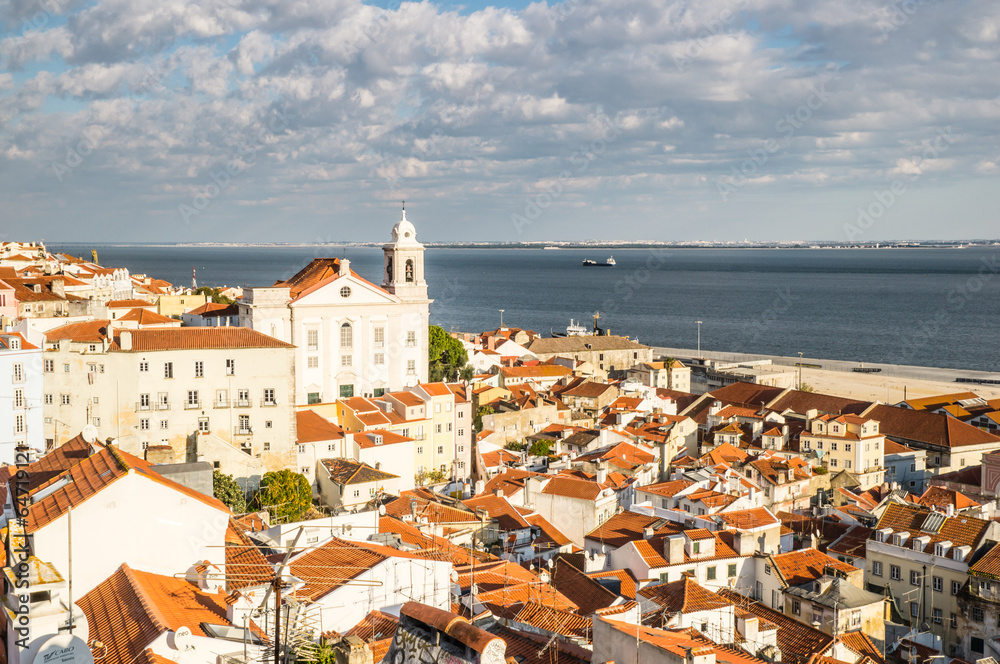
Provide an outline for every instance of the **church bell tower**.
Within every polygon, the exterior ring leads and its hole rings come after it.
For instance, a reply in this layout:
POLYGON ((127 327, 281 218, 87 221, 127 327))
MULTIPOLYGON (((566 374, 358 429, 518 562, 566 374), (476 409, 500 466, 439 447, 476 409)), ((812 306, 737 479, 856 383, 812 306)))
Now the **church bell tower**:
POLYGON ((383 246, 384 256, 384 275, 382 288, 406 301, 426 301, 428 296, 424 272, 424 246, 417 241, 415 226, 406 219, 404 202, 401 218, 392 229, 392 241, 383 246))

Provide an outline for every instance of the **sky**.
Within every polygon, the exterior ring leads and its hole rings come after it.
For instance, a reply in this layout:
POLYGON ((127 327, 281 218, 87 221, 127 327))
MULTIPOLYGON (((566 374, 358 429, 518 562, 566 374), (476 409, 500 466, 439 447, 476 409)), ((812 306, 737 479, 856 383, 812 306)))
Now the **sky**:
POLYGON ((7 0, 0 9, 0 239, 97 242, 344 242, 385 240, 403 201, 422 241, 660 240, 813 240, 962 239, 999 237, 1000 2, 993 0, 569 0, 557 3, 419 2, 337 0, 7 0))

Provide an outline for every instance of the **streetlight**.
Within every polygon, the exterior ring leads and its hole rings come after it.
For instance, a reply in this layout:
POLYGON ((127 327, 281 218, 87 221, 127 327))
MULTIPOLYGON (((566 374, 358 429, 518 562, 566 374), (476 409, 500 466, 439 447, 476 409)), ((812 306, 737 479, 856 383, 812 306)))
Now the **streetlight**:
POLYGON ((503 325, 503 314, 505 310, 506 309, 499 309, 500 317, 500 326, 502 329, 503 325))
POLYGON ((699 359, 701 359, 700 342, 700 331, 703 321, 697 319, 696 323, 698 327, 698 340, 697 345, 698 351, 697 351, 699 359))
POLYGON ((799 358, 799 372, 798 389, 801 390, 802 386, 802 364, 803 352, 798 352, 799 358))

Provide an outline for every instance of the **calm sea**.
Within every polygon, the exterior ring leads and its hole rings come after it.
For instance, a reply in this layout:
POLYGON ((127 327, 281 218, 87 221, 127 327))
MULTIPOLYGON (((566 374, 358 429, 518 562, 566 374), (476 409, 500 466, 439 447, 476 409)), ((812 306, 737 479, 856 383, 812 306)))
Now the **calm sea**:
MULTIPOLYGON (((601 313, 601 326, 651 345, 695 348, 700 319, 702 349, 811 357, 999 371, 1000 362, 1000 246, 961 249, 769 250, 636 249, 616 250, 427 249, 426 272, 432 298, 431 321, 450 330, 477 331, 498 327, 502 308, 504 323, 545 333, 564 330, 572 318, 590 327, 595 310, 601 313), (613 252, 616 268, 583 268, 584 257, 603 262, 613 252)), ((343 256, 343 250, 328 248, 227 248, 75 246, 53 246, 49 249, 87 255, 97 248, 102 265, 126 267, 134 273, 145 273, 178 284, 190 284, 192 267, 197 269, 198 285, 267 285, 288 277, 316 256, 343 256)), ((374 249, 348 249, 354 271, 376 283, 381 283, 382 251, 374 249)))

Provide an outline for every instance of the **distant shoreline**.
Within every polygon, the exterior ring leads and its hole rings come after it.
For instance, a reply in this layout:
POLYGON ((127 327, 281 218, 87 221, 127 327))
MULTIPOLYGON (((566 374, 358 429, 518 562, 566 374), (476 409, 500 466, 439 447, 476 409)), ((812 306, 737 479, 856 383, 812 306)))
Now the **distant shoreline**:
MULTIPOLYGON (((1000 246, 1000 240, 975 240, 976 241, 928 242, 899 241, 863 243, 808 242, 785 243, 769 242, 749 243, 720 243, 698 242, 683 243, 629 242, 581 242, 481 243, 446 243, 424 242, 424 247, 438 249, 492 249, 576 250, 679 249, 727 249, 731 250, 770 249, 824 250, 839 249, 956 249, 1000 246)), ((97 247, 130 248, 295 248, 321 247, 342 248, 381 248, 384 242, 346 243, 233 243, 217 242, 195 243, 127 243, 95 242, 57 242, 46 243, 51 246, 92 248, 97 247)))

